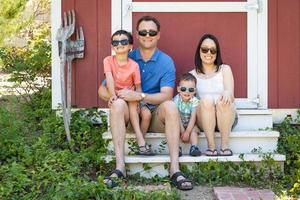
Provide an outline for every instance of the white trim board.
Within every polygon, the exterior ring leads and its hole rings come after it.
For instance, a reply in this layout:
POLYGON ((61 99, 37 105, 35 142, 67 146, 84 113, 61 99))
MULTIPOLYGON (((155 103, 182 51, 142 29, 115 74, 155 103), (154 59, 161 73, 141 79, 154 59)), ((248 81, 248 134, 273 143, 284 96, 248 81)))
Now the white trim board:
POLYGON ((56 35, 57 31, 61 24, 61 0, 53 0, 55 1, 51 1, 51 45, 52 43, 51 49, 52 53, 51 62, 52 86, 52 109, 56 109, 61 101, 61 94, 60 73, 60 61, 59 56, 58 43, 56 39, 56 35))

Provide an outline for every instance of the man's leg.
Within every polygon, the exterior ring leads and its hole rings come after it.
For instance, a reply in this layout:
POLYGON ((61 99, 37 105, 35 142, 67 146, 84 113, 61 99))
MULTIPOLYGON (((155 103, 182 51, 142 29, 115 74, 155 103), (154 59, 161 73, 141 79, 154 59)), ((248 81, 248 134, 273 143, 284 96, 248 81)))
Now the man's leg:
MULTIPOLYGON (((159 105, 156 111, 157 115, 153 117, 157 117, 157 119, 151 119, 155 121, 159 120, 160 122, 165 124, 165 132, 168 146, 169 150, 171 164, 170 162, 170 176, 174 175, 175 173, 180 171, 179 168, 179 138, 180 134, 179 117, 178 109, 173 101, 166 101, 159 105)), ((184 188, 192 188, 192 183, 188 181, 184 182, 180 185, 184 188)), ((176 180, 177 182, 186 178, 181 175, 179 176, 178 176, 176 180)))

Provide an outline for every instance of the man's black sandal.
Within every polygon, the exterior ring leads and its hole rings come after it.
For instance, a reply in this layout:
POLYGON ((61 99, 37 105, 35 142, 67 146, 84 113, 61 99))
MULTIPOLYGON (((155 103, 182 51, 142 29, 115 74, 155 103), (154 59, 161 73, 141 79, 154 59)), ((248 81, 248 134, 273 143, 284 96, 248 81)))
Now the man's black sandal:
POLYGON ((117 169, 116 169, 112 171, 109 175, 104 178, 104 180, 107 180, 106 183, 105 183, 108 188, 113 188, 118 186, 118 184, 112 179, 115 178, 120 178, 125 179, 125 177, 123 173, 121 173, 123 172, 117 169), (118 177, 110 177, 114 174, 118 175, 116 176, 118 177))
POLYGON ((183 174, 183 173, 179 171, 179 172, 174 173, 171 177, 170 179, 172 184, 178 188, 178 189, 183 190, 189 190, 193 189, 193 185, 192 181, 188 180, 183 174), (184 178, 182 179, 178 181, 177 182, 177 178, 180 176, 181 176, 184 178), (191 183, 191 185, 183 185, 183 183, 191 183))

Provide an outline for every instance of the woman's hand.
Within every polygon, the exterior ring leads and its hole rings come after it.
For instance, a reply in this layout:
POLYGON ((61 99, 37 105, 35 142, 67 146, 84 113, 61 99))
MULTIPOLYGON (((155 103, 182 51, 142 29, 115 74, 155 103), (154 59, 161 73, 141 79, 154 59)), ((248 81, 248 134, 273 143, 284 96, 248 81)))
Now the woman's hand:
POLYGON ((111 96, 108 102, 108 107, 112 107, 111 106, 116 99, 117 101, 118 97, 116 95, 112 95, 114 96, 111 96))
POLYGON ((220 102, 225 105, 226 105, 232 102, 232 96, 230 92, 228 91, 224 91, 220 98, 220 102))

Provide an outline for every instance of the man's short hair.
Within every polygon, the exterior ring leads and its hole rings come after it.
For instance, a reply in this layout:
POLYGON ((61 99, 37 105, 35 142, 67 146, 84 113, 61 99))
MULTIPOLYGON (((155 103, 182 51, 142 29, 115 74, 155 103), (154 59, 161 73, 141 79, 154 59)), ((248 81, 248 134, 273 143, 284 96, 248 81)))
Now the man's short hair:
POLYGON ((184 73, 180 78, 179 82, 184 81, 192 81, 196 84, 195 85, 197 84, 197 80, 195 76, 190 73, 184 73))
POLYGON ((158 20, 154 17, 150 16, 144 16, 140 18, 137 23, 136 30, 139 30, 139 26, 141 22, 146 21, 152 21, 156 24, 158 33, 160 30, 160 24, 158 20))
POLYGON ((119 30, 115 32, 114 32, 112 36, 111 37, 111 41, 112 41, 114 36, 119 35, 126 35, 128 39, 129 43, 129 44, 133 44, 133 37, 131 33, 124 30, 119 30))

